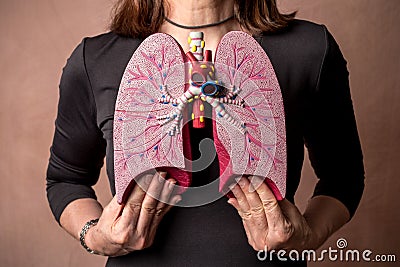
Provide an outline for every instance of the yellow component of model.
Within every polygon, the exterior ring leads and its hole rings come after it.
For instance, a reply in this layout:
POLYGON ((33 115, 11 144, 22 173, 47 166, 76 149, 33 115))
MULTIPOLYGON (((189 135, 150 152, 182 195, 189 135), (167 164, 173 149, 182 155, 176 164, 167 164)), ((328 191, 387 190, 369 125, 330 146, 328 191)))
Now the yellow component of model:
POLYGON ((201 48, 204 48, 205 46, 205 42, 203 41, 205 40, 201 41, 201 48))
POLYGON ((207 67, 207 65, 205 64, 203 64, 199 66, 203 69, 206 69, 207 67))
POLYGON ((190 44, 192 40, 190 36, 188 38, 188 44, 190 44))
POLYGON ((204 105, 202 103, 200 106, 200 111, 204 111, 204 105))
POLYGON ((193 100, 193 98, 190 98, 188 101, 190 104, 193 100))
POLYGON ((197 50, 197 46, 193 45, 195 46, 192 46, 191 50, 192 52, 196 52, 197 50))
POLYGON ((211 77, 213 76, 213 72, 210 71, 209 74, 210 78, 211 77))
POLYGON ((202 102, 203 101, 206 101, 206 98, 205 97, 201 97, 202 102))
POLYGON ((197 95, 193 98, 198 99, 200 97, 197 95))
POLYGON ((196 119, 195 118, 195 114, 193 112, 191 116, 192 120, 196 119))
POLYGON ((200 116, 200 122, 204 122, 204 116, 200 116))
POLYGON ((213 72, 215 71, 214 67, 215 66, 211 65, 211 68, 213 72))

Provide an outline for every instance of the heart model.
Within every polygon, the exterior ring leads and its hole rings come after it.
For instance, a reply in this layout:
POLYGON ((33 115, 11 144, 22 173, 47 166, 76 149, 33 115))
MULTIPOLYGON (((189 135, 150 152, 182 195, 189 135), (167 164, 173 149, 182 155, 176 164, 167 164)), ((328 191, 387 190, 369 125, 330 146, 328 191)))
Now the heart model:
POLYGON ((205 106, 207 102, 212 108, 213 136, 220 167, 219 189, 223 194, 228 193, 232 178, 243 175, 262 176, 279 201, 284 198, 286 190, 286 136, 284 110, 281 92, 273 67, 266 53, 254 38, 244 32, 232 31, 223 36, 217 48, 214 63, 210 50, 204 51, 203 32, 191 32, 188 41, 192 49, 185 54, 180 46, 173 37, 162 33, 153 34, 144 40, 134 53, 127 66, 121 81, 117 99, 114 117, 114 164, 116 191, 119 203, 125 202, 136 178, 145 173, 155 171, 167 171, 170 176, 177 180, 180 193, 191 184, 191 153, 189 123, 195 128, 205 127, 205 106))

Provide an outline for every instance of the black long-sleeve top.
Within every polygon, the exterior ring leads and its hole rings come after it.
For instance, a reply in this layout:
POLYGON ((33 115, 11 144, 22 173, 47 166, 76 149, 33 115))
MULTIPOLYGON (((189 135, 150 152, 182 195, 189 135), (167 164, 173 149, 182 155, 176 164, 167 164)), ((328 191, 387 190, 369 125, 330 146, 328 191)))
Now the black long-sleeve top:
MULTIPOLYGON (((362 154, 351 100, 346 62, 337 44, 325 26, 295 19, 285 30, 272 34, 265 34, 257 39, 271 60, 281 88, 284 102, 287 139, 287 199, 292 202, 300 180, 305 145, 308 150, 312 165, 319 180, 313 195, 326 195, 336 198, 344 204, 352 216, 359 203, 364 187, 364 172, 362 154)), ((112 193, 115 194, 113 160, 113 114, 120 81, 129 60, 140 43, 141 39, 127 38, 110 32, 91 38, 85 38, 73 52, 64 69, 60 84, 60 95, 55 132, 47 173, 47 194, 51 209, 57 221, 68 203, 80 198, 96 198, 93 186, 97 181, 105 156, 108 176, 112 193)), ((226 199, 222 199, 202 207, 190 208, 175 207, 163 220, 158 230, 155 243, 151 248, 122 257, 109 259, 108 266, 151 266, 202 265, 207 266, 244 265, 249 266, 267 263, 258 261, 255 253, 248 244, 240 219, 235 210, 226 203, 226 199)), ((199 184, 206 183, 218 176, 218 161, 198 175, 193 175, 193 182, 199 184)), ((192 143, 198 143, 202 138, 212 136, 212 131, 191 129, 192 143)))

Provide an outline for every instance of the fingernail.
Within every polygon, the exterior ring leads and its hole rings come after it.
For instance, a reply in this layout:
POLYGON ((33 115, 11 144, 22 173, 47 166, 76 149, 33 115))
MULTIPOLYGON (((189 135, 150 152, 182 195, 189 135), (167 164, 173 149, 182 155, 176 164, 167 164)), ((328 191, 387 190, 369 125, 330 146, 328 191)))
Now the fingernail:
POLYGON ((154 176, 153 174, 147 174, 143 177, 140 177, 137 181, 137 183, 143 186, 148 186, 151 182, 154 176))
POLYGON ((236 183, 232 184, 228 187, 231 191, 233 191, 236 185, 236 183))
POLYGON ((164 182, 165 178, 166 178, 166 174, 168 173, 165 172, 160 172, 158 176, 159 183, 160 181, 161 183, 164 182))
POLYGON ((176 183, 176 180, 170 180, 168 181, 169 185, 168 183, 168 188, 172 190, 174 187, 176 183))
POLYGON ((242 177, 237 177, 239 178, 235 178, 236 182, 242 187, 244 186, 244 180, 243 182, 242 177))
POLYGON ((251 179, 250 180, 255 183, 259 183, 258 184, 262 183, 264 179, 262 177, 256 176, 251 176, 251 179))
POLYGON ((262 184, 263 181, 262 178, 261 178, 257 176, 252 176, 250 179, 250 183, 249 192, 252 192, 256 191, 258 187, 262 184), (251 187, 251 191, 250 190, 251 187))
POLYGON ((252 183, 250 183, 248 188, 248 192, 251 193, 255 191, 255 189, 252 183))
POLYGON ((173 205, 175 205, 181 201, 182 199, 182 197, 180 196, 178 197, 177 198, 177 199, 173 201, 173 205))

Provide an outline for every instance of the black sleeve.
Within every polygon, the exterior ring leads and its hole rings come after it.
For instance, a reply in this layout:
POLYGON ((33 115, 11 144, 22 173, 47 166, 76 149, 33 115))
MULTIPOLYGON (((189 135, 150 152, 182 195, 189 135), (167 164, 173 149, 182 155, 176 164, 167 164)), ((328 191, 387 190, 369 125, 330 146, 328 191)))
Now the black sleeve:
POLYGON ((364 172, 363 159, 352 103, 349 86, 349 75, 346 65, 347 64, 337 44, 324 26, 326 38, 326 50, 317 87, 312 97, 312 103, 305 127, 305 143, 309 153, 310 160, 316 174, 319 179, 314 192, 314 196, 321 195, 325 195, 333 197, 342 202, 348 209, 352 217, 353 216, 361 199, 364 187, 364 172))
POLYGON ((68 204, 73 201, 80 198, 97 198, 92 186, 97 182, 105 154, 105 142, 99 129, 96 123, 96 107, 89 79, 86 71, 84 55, 85 39, 74 51, 64 67, 59 87, 59 98, 58 111, 55 126, 55 131, 47 172, 47 197, 52 211, 55 217, 58 222, 63 211, 68 204))

